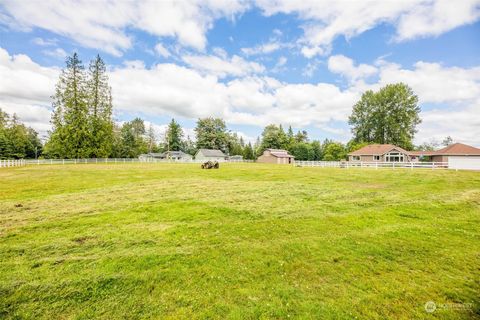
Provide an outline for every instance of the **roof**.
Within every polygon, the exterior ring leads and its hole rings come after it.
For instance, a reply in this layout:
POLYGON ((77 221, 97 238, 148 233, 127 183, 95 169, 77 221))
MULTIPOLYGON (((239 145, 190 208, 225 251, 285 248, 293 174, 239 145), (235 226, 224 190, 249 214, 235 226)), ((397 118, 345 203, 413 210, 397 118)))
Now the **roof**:
POLYGON ((460 143, 455 143, 439 150, 433 152, 433 155, 480 155, 480 149, 475 147, 460 143))
POLYGON ((408 154, 409 152, 399 147, 392 144, 371 144, 357 150, 353 152, 349 153, 349 155, 381 155, 385 154, 394 149, 395 149, 403 153, 408 154))
POLYGON ((206 157, 223 157, 227 156, 220 150, 212 149, 199 149, 197 153, 197 154, 201 153, 206 157))
POLYGON ((279 158, 294 158, 294 156, 290 155, 287 150, 279 149, 267 149, 265 150, 269 151, 272 156, 279 158))
POLYGON ((191 157, 191 155, 186 153, 182 151, 167 151, 161 154, 164 157, 170 156, 171 157, 191 157))

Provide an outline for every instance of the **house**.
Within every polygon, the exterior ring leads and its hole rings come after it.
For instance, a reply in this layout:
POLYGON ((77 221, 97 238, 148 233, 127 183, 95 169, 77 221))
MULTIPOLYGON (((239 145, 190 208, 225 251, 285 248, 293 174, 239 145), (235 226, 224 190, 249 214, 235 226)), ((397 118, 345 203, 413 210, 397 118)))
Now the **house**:
POLYGON ((420 157, 426 157, 429 161, 434 162, 439 162, 448 163, 448 168, 459 169, 463 169, 480 170, 480 148, 475 147, 460 143, 454 143, 444 148, 434 151, 412 151, 411 154, 420 157))
POLYGON ((224 161, 227 157, 221 150, 209 149, 199 149, 195 155, 195 160, 208 161, 224 161))
POLYGON ((166 160, 185 161, 191 161, 193 157, 189 154, 185 153, 181 151, 165 151, 167 152, 159 153, 153 153, 143 154, 139 156, 139 159, 143 161, 148 161, 154 159, 166 160))
POLYGON ((408 162, 417 160, 417 155, 411 155, 410 152, 392 144, 372 144, 364 147, 348 154, 348 160, 353 162, 357 161, 362 162, 408 162))
POLYGON ((266 149, 260 157, 258 157, 257 162, 262 163, 288 164, 292 164, 294 160, 294 156, 290 155, 287 150, 279 149, 266 149))
POLYGON ((190 161, 193 159, 192 155, 185 153, 181 151, 167 151, 165 152, 160 154, 160 159, 166 159, 180 161, 190 161))
POLYGON ((239 161, 239 162, 243 161, 243 156, 241 155, 232 155, 234 156, 230 156, 229 159, 231 161, 239 161))

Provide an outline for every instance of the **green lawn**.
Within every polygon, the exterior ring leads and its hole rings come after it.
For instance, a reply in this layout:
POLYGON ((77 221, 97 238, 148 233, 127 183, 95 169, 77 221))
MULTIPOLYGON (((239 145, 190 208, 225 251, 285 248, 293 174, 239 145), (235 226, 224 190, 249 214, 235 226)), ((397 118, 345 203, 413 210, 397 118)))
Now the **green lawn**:
POLYGON ((176 164, 139 164, 97 165, 36 166, 0 169, 0 319, 150 319, 154 318, 283 319, 291 318, 308 319, 465 319, 480 318, 480 172, 416 170, 333 169, 251 164, 222 164, 220 170, 201 170, 198 165, 176 164), (438 309, 428 314, 423 307, 427 301, 434 301, 438 309))

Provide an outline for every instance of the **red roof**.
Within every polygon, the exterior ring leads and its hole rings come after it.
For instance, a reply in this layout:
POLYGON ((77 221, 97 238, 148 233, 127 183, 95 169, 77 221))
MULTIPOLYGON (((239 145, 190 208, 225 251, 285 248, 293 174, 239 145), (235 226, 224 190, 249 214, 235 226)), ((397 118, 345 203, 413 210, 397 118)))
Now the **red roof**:
POLYGON ((408 151, 405 150, 399 147, 392 144, 371 144, 353 152, 349 153, 349 155, 381 155, 385 154, 394 149, 395 149, 403 153, 408 154, 408 151))

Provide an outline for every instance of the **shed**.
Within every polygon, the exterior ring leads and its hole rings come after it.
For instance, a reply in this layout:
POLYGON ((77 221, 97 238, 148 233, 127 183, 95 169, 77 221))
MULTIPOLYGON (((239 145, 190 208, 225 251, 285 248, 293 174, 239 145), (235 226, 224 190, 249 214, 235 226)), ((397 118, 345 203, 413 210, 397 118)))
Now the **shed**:
POLYGON ((287 150, 279 149, 266 149, 260 157, 258 157, 257 162, 262 163, 286 164, 291 164, 294 160, 294 156, 290 155, 287 150))

